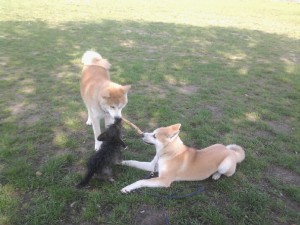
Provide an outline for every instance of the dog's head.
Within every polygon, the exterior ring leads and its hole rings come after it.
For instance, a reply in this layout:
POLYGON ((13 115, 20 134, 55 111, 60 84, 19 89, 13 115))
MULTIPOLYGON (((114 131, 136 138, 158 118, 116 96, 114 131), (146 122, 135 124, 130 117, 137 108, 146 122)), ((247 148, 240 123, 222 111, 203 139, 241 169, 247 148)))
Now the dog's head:
MULTIPOLYGON (((126 85, 124 86, 114 83, 111 82, 109 86, 103 90, 102 90, 100 94, 101 94, 102 100, 100 104, 102 109, 106 115, 107 113, 111 119, 116 118, 122 118, 122 110, 126 105, 128 101, 127 96, 127 94, 131 87, 130 85, 126 85)), ((113 123, 113 120, 110 122, 113 123)))
POLYGON ((142 139, 146 144, 155 145, 156 149, 159 150, 163 149, 165 147, 170 143, 174 141, 178 136, 180 131, 181 124, 176 124, 166 127, 162 127, 155 130, 151 133, 143 133, 143 135, 142 139))
POLYGON ((115 118, 115 122, 108 127, 105 131, 98 136, 98 141, 110 141, 119 143, 122 147, 126 148, 126 144, 122 141, 121 136, 122 123, 122 119, 120 118, 115 118))

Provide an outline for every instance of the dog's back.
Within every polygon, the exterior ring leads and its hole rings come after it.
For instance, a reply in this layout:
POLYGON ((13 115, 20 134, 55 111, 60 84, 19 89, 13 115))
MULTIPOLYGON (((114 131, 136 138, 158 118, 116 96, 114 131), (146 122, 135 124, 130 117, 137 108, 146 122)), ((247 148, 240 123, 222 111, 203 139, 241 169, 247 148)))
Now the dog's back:
POLYGON ((82 62, 84 65, 82 71, 82 76, 81 80, 80 89, 81 95, 84 102, 88 108, 97 106, 99 100, 98 97, 99 91, 103 90, 108 84, 107 81, 111 81, 110 80, 109 70, 111 66, 108 60, 102 58, 100 54, 96 52, 92 51, 86 51, 82 58, 82 62))

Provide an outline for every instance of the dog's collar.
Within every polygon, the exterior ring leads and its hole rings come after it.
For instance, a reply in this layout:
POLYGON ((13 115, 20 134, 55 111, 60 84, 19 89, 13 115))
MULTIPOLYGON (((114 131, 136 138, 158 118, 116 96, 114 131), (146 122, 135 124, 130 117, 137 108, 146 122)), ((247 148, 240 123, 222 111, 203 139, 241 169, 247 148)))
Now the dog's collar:
POLYGON ((155 162, 153 173, 156 172, 158 172, 158 159, 156 163, 155 162))

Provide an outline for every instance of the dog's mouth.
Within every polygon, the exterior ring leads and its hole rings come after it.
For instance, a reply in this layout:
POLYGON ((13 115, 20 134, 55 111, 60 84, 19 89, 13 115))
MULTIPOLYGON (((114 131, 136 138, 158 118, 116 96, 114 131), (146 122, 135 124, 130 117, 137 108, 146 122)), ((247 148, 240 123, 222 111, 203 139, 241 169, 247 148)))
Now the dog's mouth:
POLYGON ((146 142, 148 141, 143 140, 144 143, 150 145, 154 145, 154 143, 146 142))

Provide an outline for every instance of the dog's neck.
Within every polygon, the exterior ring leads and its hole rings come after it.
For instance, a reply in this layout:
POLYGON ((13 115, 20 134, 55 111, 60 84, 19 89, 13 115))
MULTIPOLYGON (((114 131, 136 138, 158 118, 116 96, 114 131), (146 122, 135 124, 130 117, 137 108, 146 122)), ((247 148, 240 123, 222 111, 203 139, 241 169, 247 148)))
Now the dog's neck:
POLYGON ((168 143, 160 148, 156 148, 156 151, 159 157, 168 156, 174 156, 180 154, 184 151, 186 146, 184 145, 179 136, 172 140, 174 141, 168 143))

